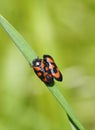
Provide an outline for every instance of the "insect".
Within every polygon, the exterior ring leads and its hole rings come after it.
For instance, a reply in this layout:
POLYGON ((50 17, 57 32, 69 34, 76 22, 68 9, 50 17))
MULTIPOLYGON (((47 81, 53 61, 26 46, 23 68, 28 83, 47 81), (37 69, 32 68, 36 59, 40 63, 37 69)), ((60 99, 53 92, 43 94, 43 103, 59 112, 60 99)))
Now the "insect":
POLYGON ((43 55, 43 59, 46 65, 49 69, 50 70, 52 75, 56 80, 61 81, 62 81, 63 78, 62 75, 54 61, 54 59, 49 55, 43 55))
POLYGON ((43 55, 43 59, 41 59, 37 58, 32 61, 32 65, 31 66, 33 67, 34 71, 39 78, 47 85, 49 86, 53 86, 54 84, 54 78, 58 81, 62 81, 63 78, 61 73, 58 68, 53 59, 50 55, 43 55))
POLYGON ((52 75, 50 70, 47 65, 46 65, 42 59, 37 58, 32 61, 32 66, 34 70, 34 71, 39 78, 47 85, 52 86, 54 85, 53 75, 52 75))

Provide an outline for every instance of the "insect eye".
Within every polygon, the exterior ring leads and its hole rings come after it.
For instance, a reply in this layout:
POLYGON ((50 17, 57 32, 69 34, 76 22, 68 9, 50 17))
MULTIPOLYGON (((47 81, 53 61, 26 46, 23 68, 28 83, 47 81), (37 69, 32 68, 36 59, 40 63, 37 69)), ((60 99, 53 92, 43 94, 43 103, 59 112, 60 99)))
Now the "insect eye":
POLYGON ((40 62, 36 62, 36 66, 40 66, 40 62))

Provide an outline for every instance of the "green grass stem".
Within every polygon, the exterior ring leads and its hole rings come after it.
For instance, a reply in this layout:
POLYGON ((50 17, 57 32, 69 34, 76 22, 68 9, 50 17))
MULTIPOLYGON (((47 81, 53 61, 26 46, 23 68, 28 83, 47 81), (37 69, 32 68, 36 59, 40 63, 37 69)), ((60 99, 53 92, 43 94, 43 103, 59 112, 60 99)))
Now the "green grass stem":
MULTIPOLYGON (((20 51, 24 56, 30 65, 32 61, 32 60, 36 58, 37 56, 33 49, 31 49, 31 47, 29 45, 22 36, 22 35, 18 33, 14 27, 2 16, 0 14, 0 24, 8 34, 11 38, 20 51)), ((73 126, 72 129, 75 130, 85 130, 85 129, 80 122, 73 111, 70 106, 66 100, 63 95, 58 88, 56 84, 52 87, 48 87, 48 88, 52 94, 57 100, 58 102, 62 107, 65 111, 72 126, 73 126)))

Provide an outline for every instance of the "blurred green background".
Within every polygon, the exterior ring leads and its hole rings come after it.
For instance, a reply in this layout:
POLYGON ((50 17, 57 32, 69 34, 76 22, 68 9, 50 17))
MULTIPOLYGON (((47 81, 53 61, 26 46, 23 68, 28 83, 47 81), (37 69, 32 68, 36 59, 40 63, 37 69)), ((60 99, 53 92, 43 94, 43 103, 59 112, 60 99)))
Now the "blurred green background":
MULTIPOLYGON (((0 0, 0 13, 20 32, 29 43, 30 45, 38 55, 40 58, 44 54, 50 54, 55 60, 62 72, 64 77, 64 82, 60 83, 57 83, 62 92, 80 120, 81 122, 87 130, 95 130, 95 1, 93 0, 58 0, 41 0, 43 1, 37 0, 0 0)), ((68 119, 65 113, 55 99, 48 90, 45 86, 38 78, 28 64, 25 59, 19 51, 15 46, 5 31, 0 27, 0 130, 71 130, 71 127, 69 125, 68 119)))

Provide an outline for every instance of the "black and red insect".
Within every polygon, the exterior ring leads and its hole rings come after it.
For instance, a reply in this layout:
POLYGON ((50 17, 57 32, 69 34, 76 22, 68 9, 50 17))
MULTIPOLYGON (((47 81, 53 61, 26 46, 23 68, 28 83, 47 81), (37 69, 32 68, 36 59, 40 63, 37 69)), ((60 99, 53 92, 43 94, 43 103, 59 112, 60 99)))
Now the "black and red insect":
POLYGON ((35 59, 34 59, 32 63, 32 68, 33 66, 34 71, 39 78, 47 85, 53 86, 54 84, 53 76, 52 76, 51 72, 42 59, 37 58, 35 59))
POLYGON ((58 81, 62 81, 63 77, 62 79, 62 75, 54 61, 54 59, 49 55, 43 55, 44 62, 46 63, 49 69, 50 71, 51 69, 52 76, 58 81))
POLYGON ((52 57, 48 55, 43 55, 43 59, 41 59, 37 58, 32 61, 32 66, 34 70, 34 71, 39 78, 47 85, 52 86, 54 85, 54 78, 59 81, 62 81, 62 75, 55 63, 52 57))

